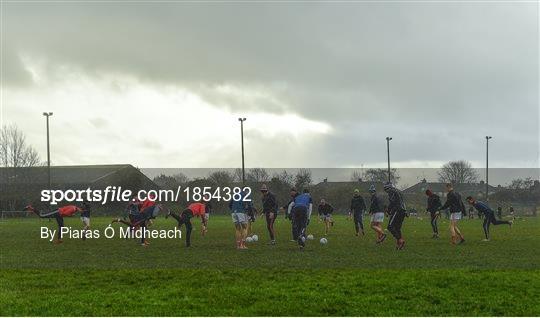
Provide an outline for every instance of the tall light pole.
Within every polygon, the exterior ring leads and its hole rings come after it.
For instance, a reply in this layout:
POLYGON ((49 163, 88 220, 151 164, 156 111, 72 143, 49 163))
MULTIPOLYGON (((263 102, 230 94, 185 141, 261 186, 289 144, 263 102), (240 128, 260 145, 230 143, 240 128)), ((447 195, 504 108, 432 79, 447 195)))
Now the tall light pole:
POLYGON ((242 161, 242 184, 245 185, 245 168, 244 151, 244 146, 243 127, 243 122, 246 121, 246 118, 238 118, 241 124, 241 143, 242 161))
POLYGON ((489 201, 489 196, 488 198, 489 190, 489 178, 488 174, 489 164, 489 140, 492 139, 492 136, 487 136, 485 137, 486 139, 486 183, 485 198, 486 202, 489 201))
POLYGON ((389 143, 391 139, 392 141, 392 137, 386 137, 387 145, 387 154, 388 172, 388 183, 391 183, 391 178, 390 161, 390 156, 389 143))
POLYGON ((46 123, 47 143, 47 157, 48 177, 48 188, 50 191, 51 187, 51 178, 50 159, 50 149, 49 130, 49 117, 53 115, 53 113, 51 112, 44 112, 43 114, 46 118, 46 123))

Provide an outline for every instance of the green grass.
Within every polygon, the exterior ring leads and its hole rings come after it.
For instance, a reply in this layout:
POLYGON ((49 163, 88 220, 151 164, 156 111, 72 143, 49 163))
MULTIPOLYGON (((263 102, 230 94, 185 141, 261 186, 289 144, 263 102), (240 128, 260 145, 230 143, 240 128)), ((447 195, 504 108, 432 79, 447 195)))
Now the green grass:
MULTIPOLYGON (((404 234, 408 242, 406 250, 397 252, 391 239, 381 246, 375 245, 372 230, 363 238, 353 237, 352 223, 339 216, 325 246, 310 240, 305 251, 300 252, 295 244, 290 241, 290 223, 282 218, 277 221, 278 245, 268 246, 263 220, 256 221, 255 230, 261 239, 246 251, 237 251, 234 247, 234 231, 229 217, 212 217, 207 237, 201 237, 199 233, 200 222, 196 220, 192 248, 186 249, 180 239, 154 239, 148 247, 140 247, 135 240, 101 238, 92 240, 65 239, 65 244, 55 245, 38 237, 40 225, 54 228, 55 223, 33 218, 0 222, 0 315, 79 316, 92 315, 193 316, 302 315, 327 316, 387 315, 524 316, 538 316, 540 312, 540 261, 539 220, 535 218, 518 219, 512 229, 504 225, 492 227, 492 242, 482 242, 482 228, 479 220, 463 220, 461 226, 467 240, 463 246, 449 245, 446 220, 441 223, 441 240, 431 240, 429 221, 410 218, 405 221, 404 234)), ((171 219, 157 218, 154 229, 170 229, 174 224, 171 219)), ((102 231, 109 222, 109 218, 92 218, 93 227, 102 231)), ((324 227, 315 221, 308 230, 320 239, 324 227)), ((79 219, 66 219, 66 226, 80 228, 79 219)))

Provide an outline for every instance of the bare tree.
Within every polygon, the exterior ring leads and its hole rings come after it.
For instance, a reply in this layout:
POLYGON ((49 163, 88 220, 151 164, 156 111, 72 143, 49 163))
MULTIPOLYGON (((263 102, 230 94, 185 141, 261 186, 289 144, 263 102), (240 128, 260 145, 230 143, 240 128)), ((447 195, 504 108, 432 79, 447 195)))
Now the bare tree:
POLYGON ((31 146, 26 143, 26 139, 24 133, 15 125, 3 126, 0 130, 0 166, 9 169, 1 169, 0 179, 5 183, 0 189, 0 209, 6 208, 12 210, 21 205, 21 200, 27 200, 30 195, 27 184, 31 178, 35 178, 35 174, 30 174, 29 168, 40 165, 40 160, 37 151, 31 146))
POLYGON ((186 175, 180 172, 180 173, 175 174, 172 176, 176 181, 177 183, 182 185, 187 184, 190 180, 186 175))
POLYGON ((303 168, 298 170, 294 178, 294 182, 296 187, 299 189, 309 186, 312 182, 312 173, 310 169, 307 169, 303 168))
POLYGON ((530 177, 528 177, 524 179, 520 178, 512 180, 509 186, 510 189, 517 190, 521 190, 530 189, 532 188, 534 184, 534 180, 530 177))
POLYGON ((284 170, 280 173, 275 173, 272 178, 277 180, 287 185, 291 186, 293 185, 294 177, 293 175, 289 173, 285 170, 284 170))
POLYGON ((233 173, 233 178, 235 182, 242 182, 242 169, 240 168, 236 168, 233 173))
POLYGON ((168 176, 163 174, 160 175, 153 178, 153 182, 161 188, 164 189, 175 189, 180 185, 176 179, 172 176, 168 176))
POLYGON ((246 178, 249 182, 255 182, 259 183, 262 182, 266 182, 270 180, 270 176, 267 171, 263 168, 253 168, 248 171, 246 178))
POLYGON ((220 171, 215 171, 211 173, 208 175, 208 179, 212 181, 219 186, 227 186, 233 183, 234 181, 234 177, 230 172, 223 170, 218 170, 220 171))
MULTIPOLYGON (((378 169, 372 168, 371 169, 367 169, 363 177, 367 180, 365 181, 376 182, 384 183, 388 182, 388 170, 379 168, 378 169)), ((393 184, 397 184, 400 179, 399 173, 398 172, 396 168, 390 170, 390 179, 393 184)))
POLYGON ((476 183, 478 180, 478 173, 473 169, 471 164, 467 161, 463 160, 457 161, 451 161, 445 164, 438 173, 440 182, 451 183, 476 183))
POLYGON ((31 146, 26 143, 26 138, 23 132, 15 125, 10 125, 8 126, 3 126, 0 132, 0 166, 5 167, 19 168, 36 166, 40 164, 39 156, 36 150, 31 146))

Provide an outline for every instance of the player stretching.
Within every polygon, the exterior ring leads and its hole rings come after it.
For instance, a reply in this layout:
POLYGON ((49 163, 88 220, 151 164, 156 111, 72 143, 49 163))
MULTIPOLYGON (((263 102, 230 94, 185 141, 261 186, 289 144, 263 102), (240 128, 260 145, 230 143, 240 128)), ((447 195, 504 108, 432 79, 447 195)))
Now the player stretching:
POLYGON ((427 206, 426 210, 430 213, 431 223, 433 233, 432 238, 436 239, 439 238, 438 226, 437 221, 438 217, 440 216, 439 209, 442 205, 440 199, 440 197, 429 189, 428 188, 425 192, 428 198, 427 201, 427 206))
POLYGON ((401 250, 405 247, 405 241, 402 235, 401 229, 403 224, 404 219, 406 216, 406 209, 404 201, 401 192, 390 183, 384 184, 384 190, 388 195, 389 202, 388 211, 390 218, 387 228, 396 240, 396 249, 401 250))
POLYGON ((382 224, 384 220, 384 209, 385 211, 383 199, 377 194, 375 186, 371 185, 369 189, 369 193, 371 194, 369 212, 371 216, 371 222, 370 227, 377 233, 377 238, 376 243, 379 244, 385 240, 387 235, 384 232, 382 228, 382 224))
POLYGON ((82 209, 74 205, 70 205, 64 206, 50 212, 41 212, 33 207, 32 205, 28 205, 22 210, 32 212, 41 218, 50 218, 55 217, 58 227, 57 238, 54 243, 57 244, 63 243, 62 236, 62 229, 64 226, 64 217, 68 216, 68 217, 72 216, 77 212, 81 212, 82 209))
POLYGON ((329 230, 330 226, 333 226, 332 214, 334 210, 333 206, 328 203, 327 203, 325 199, 321 199, 320 204, 318 207, 318 212, 321 216, 323 220, 325 227, 325 235, 328 235, 329 230))
POLYGON ((485 236, 484 242, 490 240, 490 234, 489 230, 490 224, 497 225, 506 224, 512 226, 513 221, 503 221, 495 219, 495 213, 486 203, 479 201, 475 200, 472 196, 468 196, 466 199, 469 204, 474 207, 478 211, 483 213, 485 217, 483 224, 483 228, 485 236))
POLYGON ((267 185, 263 184, 260 190, 262 194, 262 211, 265 216, 267 227, 268 232, 270 237, 270 245, 276 245, 275 236, 274 224, 277 214, 278 208, 278 204, 275 195, 269 191, 267 185))
POLYGON ((451 243, 454 244, 461 244, 465 242, 464 237, 461 232, 457 225, 459 221, 466 212, 465 207, 462 201, 460 194, 454 190, 452 183, 447 183, 446 188, 448 192, 447 196, 447 200, 443 206, 439 208, 439 211, 449 208, 450 212, 450 221, 451 243), (459 242, 457 240, 459 236, 459 242))
POLYGON ((247 213, 251 207, 251 201, 246 201, 248 200, 247 196, 246 191, 242 190, 239 196, 237 195, 233 196, 232 200, 230 201, 229 206, 231 213, 232 220, 235 226, 236 249, 247 249, 245 243, 247 236, 247 228, 248 218, 247 213))
POLYGON ((141 245, 146 246, 150 243, 148 241, 146 238, 146 228, 152 223, 151 219, 156 217, 160 209, 160 208, 156 203, 156 196, 151 193, 145 200, 141 202, 140 207, 140 213, 137 219, 137 224, 140 228, 142 234, 141 241, 141 245))
POLYGON ((354 191, 353 197, 351 201, 349 216, 353 215, 352 216, 354 222, 355 228, 355 236, 359 236, 361 230, 361 235, 365 235, 363 223, 363 214, 366 209, 366 205, 364 200, 360 194, 360 190, 356 189, 354 191))
POLYGON ((185 234, 186 239, 185 243, 186 247, 191 247, 191 235, 193 227, 191 221, 192 217, 200 217, 203 223, 205 218, 206 208, 205 204, 198 202, 190 204, 186 209, 185 208, 179 216, 169 211, 166 217, 170 216, 174 218, 178 223, 178 228, 181 228, 182 225, 185 225, 186 229, 186 236, 185 234))
POLYGON ((291 205, 292 208, 290 213, 292 218, 293 236, 298 243, 302 250, 305 246, 305 232, 308 222, 313 206, 313 201, 307 189, 304 190, 305 193, 299 194, 294 187, 291 191, 291 196, 293 196, 293 201, 291 205))

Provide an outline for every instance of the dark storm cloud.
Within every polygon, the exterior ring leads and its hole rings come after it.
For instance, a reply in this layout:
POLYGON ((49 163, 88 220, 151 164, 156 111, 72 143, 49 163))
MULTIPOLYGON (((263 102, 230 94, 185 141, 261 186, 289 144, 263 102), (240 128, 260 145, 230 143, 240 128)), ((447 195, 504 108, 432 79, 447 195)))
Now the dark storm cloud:
POLYGON ((174 83, 187 87, 212 104, 228 108, 233 112, 262 110, 279 114, 293 112, 305 118, 326 122, 334 128, 333 134, 316 141, 319 149, 328 149, 320 161, 330 165, 358 165, 362 162, 384 162, 384 135, 395 136, 396 161, 441 161, 464 158, 480 163, 483 159, 482 140, 486 134, 495 135, 494 159, 500 166, 515 165, 538 166, 538 60, 537 3, 414 3, 172 3, 88 3, 4 4, 4 79, 8 85, 28 85, 28 76, 18 58, 19 53, 45 58, 53 65, 72 64, 98 76, 102 72, 126 73, 153 83, 174 83), (255 100, 222 93, 216 88, 224 85, 267 92, 255 100))

